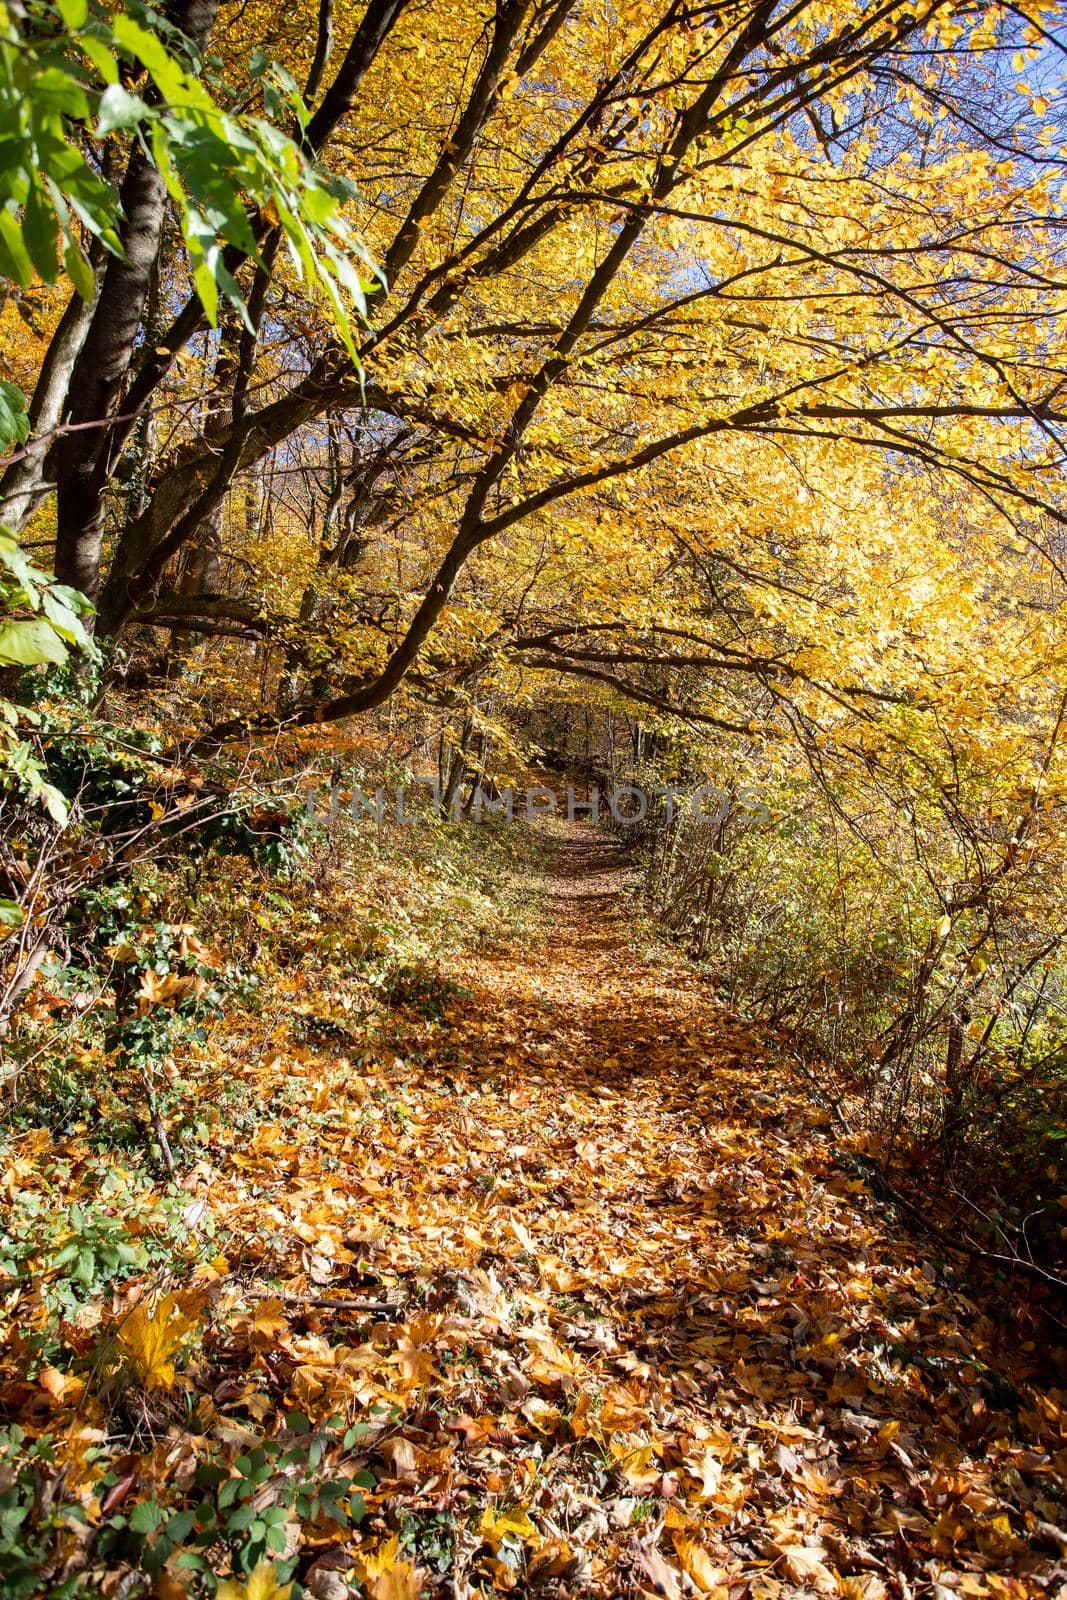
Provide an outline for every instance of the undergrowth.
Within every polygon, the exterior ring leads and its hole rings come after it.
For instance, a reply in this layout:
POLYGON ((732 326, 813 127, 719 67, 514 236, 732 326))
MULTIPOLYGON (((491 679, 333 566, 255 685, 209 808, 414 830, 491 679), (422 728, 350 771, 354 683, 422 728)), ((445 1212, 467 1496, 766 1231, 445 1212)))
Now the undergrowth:
MULTIPOLYGON (((94 1561, 139 1574, 134 1593, 173 1576, 194 1596, 267 1568, 302 1593, 295 1529, 354 1526, 374 1476, 366 1445, 390 1420, 287 1413, 269 1387, 245 1391, 235 1379, 271 1324, 271 1291, 291 1269, 293 1239, 264 1206, 258 1224, 234 1238, 211 1207, 211 1176, 228 1152, 259 1147, 270 1172, 277 1143, 331 1132, 337 1112, 326 1102, 308 1104, 309 1063, 324 1084, 367 1069, 398 1020, 445 1034, 467 994, 449 970, 458 949, 491 949, 527 929, 536 908, 526 878, 545 841, 501 823, 451 827, 428 815, 408 826, 313 822, 289 784, 245 783, 231 795, 223 773, 167 768, 151 736, 118 736, 107 726, 44 722, 38 741, 44 770, 72 805, 71 824, 54 848, 63 922, 41 932, 48 947, 6 1036, 0 1176, 5 1202, 0 1238, 0 1296, 9 1366, 0 1389, 0 1559, 6 1595, 67 1597, 93 1592, 94 1561), (58 1441, 46 1425, 50 1400, 84 1402, 84 1439, 58 1441), (234 1372, 233 1395, 209 1404, 194 1381, 202 1367, 234 1372), (258 1283, 246 1321, 218 1315, 219 1297, 258 1283), (146 1449, 169 1453, 166 1471, 130 1476, 122 1460, 146 1449)), ((369 1138, 380 1121, 404 1123, 403 1063, 394 1063, 391 1079, 358 1120, 369 1138)), ((42 846, 40 818, 27 811, 26 838, 7 832, 7 877, 42 846)))

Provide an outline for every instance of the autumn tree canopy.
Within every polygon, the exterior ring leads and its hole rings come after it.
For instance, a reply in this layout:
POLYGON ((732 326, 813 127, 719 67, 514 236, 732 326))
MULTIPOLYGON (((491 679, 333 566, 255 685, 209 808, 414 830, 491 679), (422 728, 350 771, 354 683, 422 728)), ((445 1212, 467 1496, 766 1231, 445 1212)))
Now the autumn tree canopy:
MULTIPOLYGON (((1061 515, 1060 137, 1043 91, 1056 51, 1054 5, 506 3, 458 8, 381 0, 349 20, 324 1, 316 13, 201 5, 172 19, 242 98, 277 114, 280 95, 262 75, 267 56, 307 98, 292 130, 303 152, 350 185, 349 213, 380 276, 364 264, 367 327, 354 361, 268 200, 223 259, 241 300, 212 332, 184 240, 136 121, 94 138, 91 152, 124 196, 124 256, 100 254, 100 292, 66 306, 30 287, 8 309, 17 376, 40 377, 33 415, 45 442, 8 468, 6 521, 54 535, 56 577, 94 599, 98 636, 129 638, 131 627, 260 641, 264 702, 231 693, 229 711, 266 724, 329 721, 378 706, 406 682, 440 700, 489 675, 514 688, 533 673, 567 674, 712 726, 749 727, 755 679, 758 718, 802 719, 926 696, 954 646, 975 665, 960 598, 979 585, 1046 583, 1061 515), (917 637, 912 613, 937 607, 936 638, 917 637)), ((239 679, 251 645, 236 643, 228 656, 239 679)))

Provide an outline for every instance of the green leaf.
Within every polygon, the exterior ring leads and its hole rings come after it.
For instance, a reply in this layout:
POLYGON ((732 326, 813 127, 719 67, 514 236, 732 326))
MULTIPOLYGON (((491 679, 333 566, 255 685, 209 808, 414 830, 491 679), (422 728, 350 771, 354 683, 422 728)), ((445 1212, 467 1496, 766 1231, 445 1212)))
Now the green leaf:
POLYGON ((105 89, 100 99, 96 129, 97 136, 101 137, 118 129, 132 129, 152 114, 150 108, 141 97, 128 91, 118 82, 105 89))
POLYGON ((84 649, 89 649, 91 642, 77 614, 56 596, 54 589, 48 588, 42 592, 43 611, 55 630, 66 643, 84 649))
POLYGON ((43 108, 77 120, 87 120, 91 110, 89 99, 84 89, 71 75, 66 63, 62 65, 49 66, 35 73, 33 81, 33 99, 34 109, 38 114, 43 108))
POLYGON ((19 388, 7 379, 0 379, 0 449, 4 449, 12 443, 24 443, 29 434, 29 423, 24 396, 19 388))
POLYGON ((89 12, 87 0, 56 0, 56 7, 66 26, 72 32, 81 29, 88 20, 89 12))
POLYGON ((106 84, 118 82, 119 72, 118 65, 111 50, 103 39, 84 31, 79 38, 81 48, 94 64, 106 84))
POLYGON ((25 919, 25 915, 21 908, 12 900, 0 898, 0 927, 13 928, 20 926, 25 919))
POLYGON ((69 586, 52 582, 49 586, 51 593, 69 609, 79 616, 96 614, 96 609, 92 602, 80 591, 69 586))
POLYGON ((135 1505, 129 1516, 129 1527, 131 1531, 143 1534, 155 1531, 162 1523, 164 1514, 162 1506, 153 1501, 145 1501, 135 1505))
POLYGON ((183 1542, 192 1531, 194 1524, 194 1513, 190 1509, 171 1515, 166 1527, 167 1536, 176 1544, 183 1542))
POLYGON ((54 209, 40 185, 35 183, 31 188, 25 206, 23 220, 23 235, 28 253, 37 273, 45 284, 54 284, 58 271, 58 226, 54 209))
POLYGON ((0 623, 0 663, 28 666, 47 663, 61 665, 68 659, 67 648, 50 623, 42 618, 0 623))
POLYGON ((63 261, 64 267, 73 284, 76 291, 84 301, 91 302, 95 296, 95 277, 91 265, 79 246, 74 240, 70 240, 64 250, 63 261))
POLYGON ((10 209, 5 208, 0 211, 0 272, 22 286, 28 285, 32 280, 34 269, 23 239, 22 228, 10 209))
MULTIPOLYGON (((75 234, 74 217, 115 256, 122 257, 119 194, 89 165, 70 124, 89 124, 98 137, 141 130, 175 208, 188 253, 188 269, 210 323, 217 323, 219 295, 233 303, 248 324, 240 288, 222 262, 227 244, 258 260, 253 218, 276 210, 296 272, 328 304, 336 327, 354 361, 356 353, 349 311, 366 318, 366 281, 376 270, 345 220, 341 205, 354 196, 350 184, 315 172, 283 125, 302 124, 308 114, 292 75, 258 51, 251 67, 275 105, 278 123, 247 113, 230 113, 212 95, 217 82, 189 69, 183 36, 148 8, 94 8, 88 0, 56 0, 49 31, 20 34, 9 20, 0 35, 0 277, 27 286, 36 275, 51 284, 62 270, 86 302, 95 294, 94 274, 75 234), (161 103, 134 93, 120 77, 129 63, 146 69, 161 103)), ((11 415, 0 408, 0 445, 21 436, 11 415)))
POLYGON ((34 567, 9 530, 0 528, 0 562, 15 578, 23 597, 22 603, 28 604, 34 611, 39 609, 39 591, 48 585, 48 576, 34 567))
POLYGON ((193 86, 193 81, 171 57, 160 40, 124 12, 116 17, 113 26, 115 43, 146 67, 164 98, 171 102, 181 99, 183 90, 193 86))
POLYGON ((212 327, 217 326, 218 314, 218 288, 215 276, 208 265, 201 262, 194 268, 193 275, 194 286, 201 301, 205 316, 212 327))

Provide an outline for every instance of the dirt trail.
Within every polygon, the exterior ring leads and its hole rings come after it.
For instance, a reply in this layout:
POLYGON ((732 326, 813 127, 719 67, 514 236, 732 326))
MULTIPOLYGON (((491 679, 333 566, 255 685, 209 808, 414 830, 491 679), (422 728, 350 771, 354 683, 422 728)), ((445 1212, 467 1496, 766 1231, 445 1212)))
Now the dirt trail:
MULTIPOLYGON (((1062 1481, 1066 1468, 1064 1395, 1034 1378, 1036 1335, 1022 1310, 998 1324, 964 1294, 935 1247, 899 1233, 856 1177, 835 1131, 787 1067, 743 1023, 723 1015, 685 964, 643 959, 631 946, 625 860, 611 843, 575 826, 547 874, 541 938, 530 947, 470 957, 448 1025, 399 1036, 403 1111, 352 1144, 364 1252, 379 1283, 425 1308, 368 1343, 394 1368, 407 1409, 375 1509, 389 1526, 410 1518, 410 1548, 426 1565, 428 1592, 467 1596, 497 1589, 558 1595, 776 1595, 1023 1596, 1057 1593, 1067 1574, 1062 1481)), ((349 1090, 366 1107, 383 1081, 368 1075, 349 1090)), ((376 1382, 364 1357, 367 1401, 376 1382)))

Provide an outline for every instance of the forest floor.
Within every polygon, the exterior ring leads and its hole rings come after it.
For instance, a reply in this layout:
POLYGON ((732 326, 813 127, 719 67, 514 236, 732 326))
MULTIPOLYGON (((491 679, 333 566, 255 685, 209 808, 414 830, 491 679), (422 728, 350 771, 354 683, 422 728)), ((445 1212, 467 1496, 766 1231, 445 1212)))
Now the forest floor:
MULTIPOLYGON (((307 1593, 338 1600, 354 1581, 379 1600, 431 1595, 670 1596, 1016 1597, 1060 1594, 1067 1579, 1067 1405, 1038 1321, 1023 1302, 981 1300, 965 1287, 966 1262, 905 1227, 866 1187, 839 1131, 775 1044, 715 1005, 698 973, 635 933, 633 878, 619 846, 577 824, 562 831, 531 895, 534 936, 467 953, 442 1019, 394 1011, 375 1040, 343 1051, 320 1042, 288 1054, 286 1098, 250 1134, 222 1138, 185 1185, 210 1197, 219 1255, 197 1270, 200 1341, 179 1377, 109 1403, 131 1431, 106 1510, 147 1482, 168 1511, 193 1504, 191 1472, 213 1450, 251 1449, 289 1407, 318 1423, 340 1414, 360 1430, 324 1454, 320 1471, 364 1468, 366 1512, 357 1528, 281 1524, 307 1593)), ((92 1384, 51 1376, 34 1404, 93 1423, 92 1384)), ((179 1545, 153 1591, 169 1600, 184 1592, 179 1545)), ((304 976, 289 977, 291 1009, 315 1009, 304 976)), ((238 1028, 231 1042, 235 1062, 247 1057, 238 1028)))

